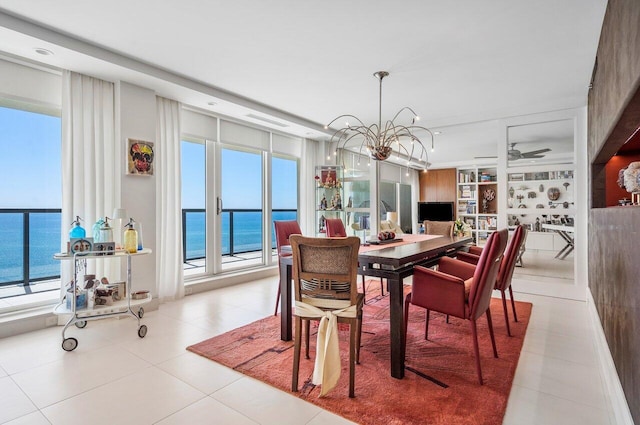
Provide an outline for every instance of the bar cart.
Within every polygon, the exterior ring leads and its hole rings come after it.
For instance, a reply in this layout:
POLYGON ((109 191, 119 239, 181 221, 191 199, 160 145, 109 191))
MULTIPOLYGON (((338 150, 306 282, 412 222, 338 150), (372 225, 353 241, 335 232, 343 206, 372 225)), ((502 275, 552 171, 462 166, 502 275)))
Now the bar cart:
POLYGON ((131 274, 131 261, 132 257, 151 253, 151 249, 146 248, 134 253, 129 253, 123 250, 118 250, 108 254, 98 251, 88 251, 72 253, 62 253, 54 254, 54 259, 61 260, 71 260, 74 268, 73 279, 70 286, 70 291, 54 308, 53 313, 59 315, 72 315, 62 330, 62 348, 66 351, 73 351, 78 345, 78 339, 71 337, 65 337, 65 332, 69 326, 74 325, 79 328, 85 328, 88 321, 120 316, 133 316, 137 321, 139 338, 145 338, 148 329, 146 325, 140 324, 140 320, 144 314, 143 305, 151 301, 151 295, 146 291, 139 291, 132 295, 131 274), (98 260, 112 258, 121 258, 126 257, 127 267, 125 286, 125 294, 123 298, 105 305, 85 305, 88 294, 78 294, 78 279, 86 270, 88 258, 98 260), (81 296, 85 297, 84 302, 81 296))

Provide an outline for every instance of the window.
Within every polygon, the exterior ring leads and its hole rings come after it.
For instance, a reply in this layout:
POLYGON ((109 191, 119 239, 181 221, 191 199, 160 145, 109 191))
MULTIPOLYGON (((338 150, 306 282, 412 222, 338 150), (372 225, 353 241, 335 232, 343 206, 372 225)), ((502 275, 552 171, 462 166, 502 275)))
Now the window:
POLYGON ((228 269, 237 267, 237 262, 242 260, 244 266, 250 264, 254 265, 262 263, 263 216, 263 198, 262 157, 260 153, 223 148, 221 157, 222 235, 222 269, 228 269))
POLYGON ((202 272, 206 266, 206 184, 206 145, 203 141, 182 140, 181 145, 182 195, 182 212, 183 254, 185 275, 197 272, 202 272))
POLYGON ((231 123, 187 110, 183 117, 183 131, 187 134, 181 142, 182 162, 182 204, 184 273, 185 277, 200 281, 205 277, 232 271, 274 264, 275 235, 273 229, 273 220, 298 220, 298 176, 299 164, 295 154, 301 150, 301 140, 270 133, 236 123, 231 123), (212 141, 218 137, 222 142, 212 141))
POLYGON ((0 292, 2 297, 54 289, 59 289, 60 264, 51 257, 61 249, 61 120, 59 116, 0 106, 0 152, 0 180, 11 184, 0 185, 0 292))
MULTIPOLYGON (((294 159, 290 159, 283 157, 273 156, 271 164, 272 175, 271 179, 272 213, 272 222, 276 220, 297 220, 298 184, 298 162, 294 159)), ((275 231, 272 223, 272 234, 271 240, 272 254, 277 255, 276 248, 275 231)))

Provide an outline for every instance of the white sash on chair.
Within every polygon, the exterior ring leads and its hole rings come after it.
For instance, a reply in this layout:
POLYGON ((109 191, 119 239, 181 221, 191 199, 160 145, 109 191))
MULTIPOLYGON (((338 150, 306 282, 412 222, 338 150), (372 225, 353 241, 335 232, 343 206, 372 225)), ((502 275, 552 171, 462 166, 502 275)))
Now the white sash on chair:
POLYGON ((306 318, 321 318, 317 334, 316 355, 312 382, 316 385, 321 385, 321 391, 319 397, 322 397, 335 387, 340 377, 341 371, 337 320, 338 316, 343 317, 355 318, 357 314, 357 305, 351 305, 345 308, 334 310, 322 310, 308 303, 295 301, 295 315, 306 318))

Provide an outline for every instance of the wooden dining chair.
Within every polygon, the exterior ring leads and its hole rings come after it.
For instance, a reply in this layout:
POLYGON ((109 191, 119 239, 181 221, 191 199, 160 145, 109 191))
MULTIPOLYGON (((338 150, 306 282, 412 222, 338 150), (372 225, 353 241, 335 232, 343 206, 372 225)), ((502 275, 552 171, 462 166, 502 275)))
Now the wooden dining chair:
MULTIPOLYGON (((305 355, 309 358, 309 320, 319 320, 334 313, 338 323, 347 323, 350 329, 349 350, 349 397, 355 397, 355 364, 359 362, 359 357, 362 322, 362 309, 365 297, 357 289, 357 264, 360 239, 355 236, 340 238, 312 238, 299 235, 290 235, 293 259, 293 273, 296 305, 294 314, 295 322, 292 391, 297 392, 298 388, 300 354, 302 334, 302 322, 305 321, 305 355)), ((332 365, 338 369, 326 373, 337 372, 339 377, 340 364, 332 365)), ((316 344, 316 357, 323 346, 316 344)), ((316 376, 318 363, 314 372, 314 383, 318 383, 316 376)), ((324 336, 320 334, 322 326, 322 322, 319 328, 319 341, 324 336)), ((331 388, 322 388, 322 395, 331 388)), ((337 333, 335 333, 335 342, 337 345, 337 333)))
POLYGON ((412 291, 405 297, 404 322, 405 342, 407 330, 410 305, 426 308, 425 339, 428 339, 429 314, 432 310, 470 321, 479 383, 483 384, 476 322, 479 317, 486 314, 493 350, 494 357, 498 357, 493 330, 490 309, 491 295, 507 240, 507 230, 504 229, 491 234, 476 266, 462 261, 446 257, 440 259, 438 265, 438 271, 415 265, 412 286, 412 291))
POLYGON ((425 234, 435 235, 439 235, 453 237, 454 225, 454 221, 436 221, 424 220, 423 224, 425 229, 425 234))
MULTIPOLYGON (((326 219, 326 233, 327 237, 347 237, 346 230, 342 221, 340 218, 336 218, 332 219, 326 219)), ((362 283, 362 291, 366 301, 366 282, 365 275, 361 275, 362 283)), ((383 278, 380 278, 381 295, 384 296, 384 285, 383 278)))
MULTIPOLYGON (((295 234, 302 234, 299 224, 296 220, 282 220, 280 221, 274 221, 274 225, 276 238, 276 244, 278 259, 278 263, 280 263, 280 258, 293 255, 289 252, 283 252, 282 247, 286 245, 290 245, 289 240, 290 235, 295 234)), ((276 317, 278 310, 281 293, 280 280, 278 282, 277 295, 274 314, 276 317)), ((280 272, 280 266, 279 268, 279 274, 280 272)))
MULTIPOLYGON (((511 336, 506 299, 506 292, 508 289, 511 302, 512 310, 515 322, 518 322, 517 317, 512 287, 511 283, 514 271, 522 246, 525 241, 527 230, 524 225, 518 225, 515 230, 508 246, 506 250, 497 275, 494 289, 501 292, 502 303, 506 326, 507 334, 511 336)), ((480 259, 480 255, 472 254, 470 249, 470 253, 460 252, 457 255, 457 259, 476 265, 480 259)), ((474 252, 481 254, 484 251, 478 247, 472 247, 474 252)))

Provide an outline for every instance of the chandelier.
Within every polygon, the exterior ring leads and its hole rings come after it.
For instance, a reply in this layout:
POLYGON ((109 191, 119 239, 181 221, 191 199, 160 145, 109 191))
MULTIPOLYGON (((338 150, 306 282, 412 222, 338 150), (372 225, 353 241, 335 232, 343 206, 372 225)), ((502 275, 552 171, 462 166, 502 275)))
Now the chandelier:
POLYGON ((411 164, 420 168, 426 169, 429 165, 427 151, 424 144, 414 132, 419 131, 425 132, 430 139, 432 152, 434 148, 433 134, 429 129, 414 124, 421 118, 409 107, 402 107, 393 118, 382 125, 382 80, 390 74, 386 71, 378 71, 373 74, 379 81, 379 122, 366 126, 357 116, 346 114, 337 117, 324 127, 327 129, 336 121, 343 118, 351 118, 357 121, 358 125, 351 125, 347 122, 345 127, 338 130, 331 136, 330 143, 337 143, 335 154, 341 149, 345 149, 352 141, 360 142, 360 155, 365 148, 371 158, 378 161, 384 161, 391 157, 394 151, 399 159, 406 159, 407 165, 411 164), (412 114, 409 125, 398 124, 394 121, 405 111, 412 114))

